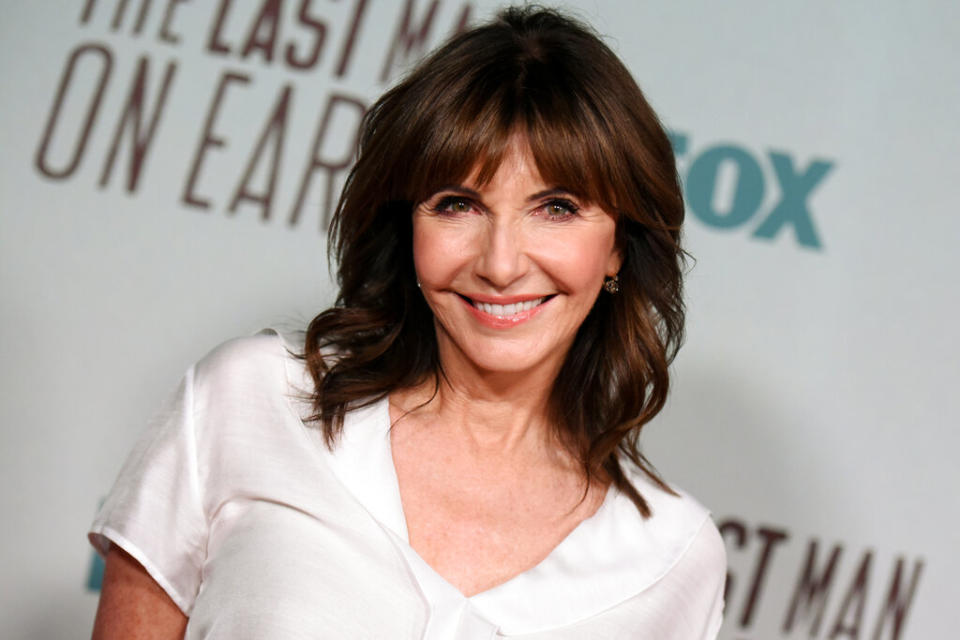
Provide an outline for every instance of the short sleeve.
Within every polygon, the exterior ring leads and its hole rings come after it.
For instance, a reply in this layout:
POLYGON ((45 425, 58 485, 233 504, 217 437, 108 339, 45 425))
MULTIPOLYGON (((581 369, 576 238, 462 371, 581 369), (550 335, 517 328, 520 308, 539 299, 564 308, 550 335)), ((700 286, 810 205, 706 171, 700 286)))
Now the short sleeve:
POLYGON ((95 519, 88 535, 91 542, 102 555, 114 544, 120 547, 139 562, 185 614, 189 615, 200 584, 208 530, 198 478, 197 445, 193 416, 193 385, 195 368, 190 368, 178 387, 155 416, 127 459, 113 487, 95 519))
POLYGON ((706 619, 706 627, 703 640, 715 640, 719 634, 723 619, 727 564, 725 547, 722 538, 712 520, 708 520, 698 535, 698 539, 693 546, 691 554, 702 567, 703 580, 708 592, 712 594, 709 599, 710 604, 706 619))

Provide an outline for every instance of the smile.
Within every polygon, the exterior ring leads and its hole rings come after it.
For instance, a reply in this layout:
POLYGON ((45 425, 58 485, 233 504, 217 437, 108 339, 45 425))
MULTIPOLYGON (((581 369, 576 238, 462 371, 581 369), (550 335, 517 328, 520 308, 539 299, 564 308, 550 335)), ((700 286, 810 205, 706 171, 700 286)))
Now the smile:
POLYGON ((503 303, 498 303, 476 300, 460 294, 460 297, 472 313, 481 323, 493 328, 500 329, 511 328, 528 320, 537 315, 547 302, 552 299, 553 295, 544 296, 523 300, 521 299, 503 303))
POLYGON ((494 316, 503 317, 513 316, 521 312, 530 310, 544 302, 547 297, 542 297, 534 299, 505 305, 473 301, 470 302, 475 308, 494 316))

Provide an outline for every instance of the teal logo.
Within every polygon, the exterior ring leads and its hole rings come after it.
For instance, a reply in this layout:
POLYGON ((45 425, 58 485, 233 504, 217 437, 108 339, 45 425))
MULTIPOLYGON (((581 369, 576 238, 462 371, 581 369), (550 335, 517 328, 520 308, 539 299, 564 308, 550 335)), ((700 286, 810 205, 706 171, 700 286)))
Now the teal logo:
MULTIPOLYGON (((92 549, 90 563, 88 569, 85 585, 87 591, 98 592, 101 590, 103 580, 105 565, 104 560, 97 551, 92 549)), ((98 503, 98 510, 102 507, 105 498, 101 498, 98 503)))
POLYGON ((105 564, 103 558, 95 551, 93 551, 91 561, 89 567, 85 586, 88 591, 97 592, 101 590, 103 579, 105 564))
POLYGON ((789 232, 800 246, 816 250, 822 249, 822 240, 808 204, 811 195, 833 168, 834 162, 821 159, 799 162, 790 153, 772 150, 761 156, 735 144, 720 144, 708 147, 688 159, 689 135, 670 131, 671 143, 678 160, 687 160, 686 176, 682 176, 688 210, 703 224, 718 230, 730 230, 749 226, 753 238, 771 240, 789 232), (722 207, 718 202, 722 175, 732 185, 722 207), (765 194, 775 189, 778 197, 772 207, 764 207, 765 194), (767 179, 772 172, 774 180, 767 179), (765 177, 764 164, 768 170, 765 177))

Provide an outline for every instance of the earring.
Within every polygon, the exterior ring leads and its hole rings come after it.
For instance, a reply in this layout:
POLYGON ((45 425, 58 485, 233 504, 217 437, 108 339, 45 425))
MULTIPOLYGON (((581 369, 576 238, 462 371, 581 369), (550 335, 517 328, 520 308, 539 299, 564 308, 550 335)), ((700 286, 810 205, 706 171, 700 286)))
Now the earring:
POLYGON ((603 285, 605 291, 610 294, 617 294, 620 290, 618 273, 614 276, 605 278, 603 285))

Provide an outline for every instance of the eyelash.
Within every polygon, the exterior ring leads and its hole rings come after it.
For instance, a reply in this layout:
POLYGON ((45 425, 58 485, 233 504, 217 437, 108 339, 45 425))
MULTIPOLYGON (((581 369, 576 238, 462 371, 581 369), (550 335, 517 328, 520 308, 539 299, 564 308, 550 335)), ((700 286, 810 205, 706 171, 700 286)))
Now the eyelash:
POLYGON ((462 212, 456 212, 449 209, 452 205, 459 203, 463 203, 475 209, 474 203, 468 198, 460 196, 445 196, 438 201, 432 208, 436 213, 446 214, 455 213, 464 213, 462 212))
POLYGON ((571 217, 576 216, 580 208, 570 200, 562 198, 551 199, 541 207, 546 210, 552 207, 557 206, 566 209, 566 213, 559 215, 555 215, 548 213, 548 216, 553 218, 564 219, 571 217))
MULTIPOLYGON (((563 198, 554 198, 542 204, 539 208, 545 211, 547 217, 560 220, 576 216, 580 208, 570 200, 563 198), (555 214, 548 211, 553 207, 561 207, 567 211, 559 214, 555 214)), ((477 208, 476 204, 468 198, 453 195, 441 198, 432 208, 434 212, 443 214, 460 213, 466 213, 458 211, 453 211, 449 208, 456 204, 462 203, 472 208, 477 208)))

